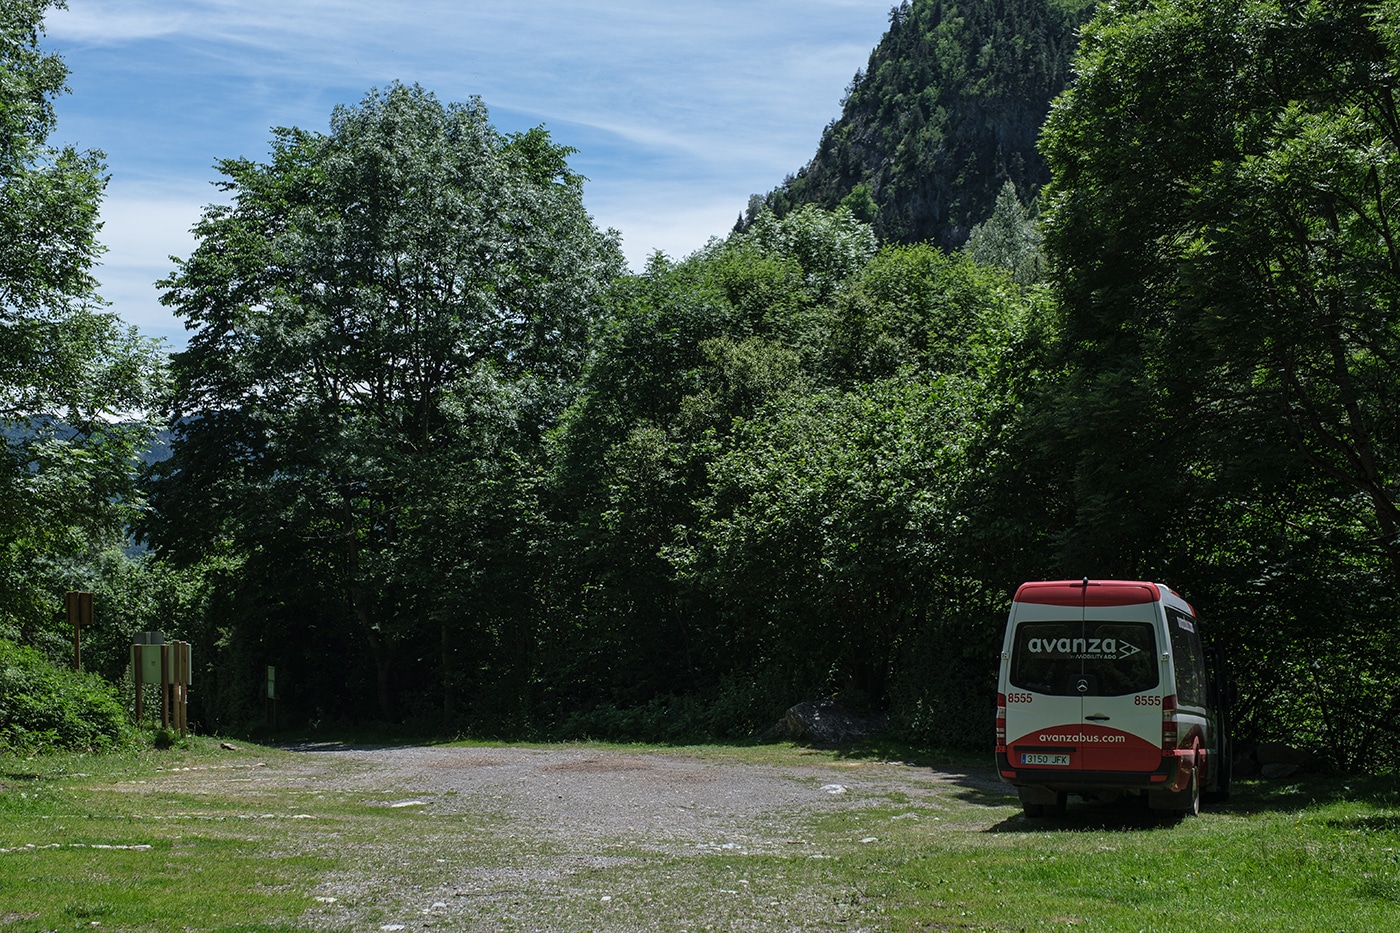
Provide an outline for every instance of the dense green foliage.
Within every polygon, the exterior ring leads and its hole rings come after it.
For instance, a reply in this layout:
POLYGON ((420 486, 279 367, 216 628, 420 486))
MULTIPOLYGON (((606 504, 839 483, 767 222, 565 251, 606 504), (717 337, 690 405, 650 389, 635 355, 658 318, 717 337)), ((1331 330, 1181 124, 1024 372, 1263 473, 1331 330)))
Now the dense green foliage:
MULTIPOLYGON (((195 231, 201 245, 165 283, 165 299, 194 331, 187 349, 174 357, 174 457, 156 466, 148 534, 172 560, 187 564, 228 556, 238 564, 221 596, 248 608, 230 614, 227 637, 238 646, 324 659, 368 650, 374 665, 378 716, 396 718, 399 665, 415 680, 431 667, 451 710, 453 645, 494 634, 512 594, 520 594, 520 522, 527 524, 540 434, 571 397, 602 289, 623 265, 613 236, 596 231, 581 207, 581 180, 565 166, 568 153, 539 129, 508 137, 494 131, 481 104, 444 106, 420 88, 396 85, 332 114, 330 135, 278 129, 269 163, 227 159, 219 165, 234 203, 209 207, 195 231), (425 639, 436 646, 432 665, 423 662, 425 639)), ((345 668, 338 664, 318 672, 317 693, 343 693, 345 668)))
MULTIPOLYGON (((38 47, 43 15, 54 2, 7 2, 0 11, 0 271, 0 605, 0 645, 18 639, 71 662, 71 636, 62 626, 63 591, 93 586, 111 564, 108 555, 125 543, 125 528, 141 504, 134 487, 134 459, 152 435, 163 370, 153 344, 122 325, 96 294, 92 270, 100 255, 98 208, 105 184, 101 154, 47 144, 55 123, 52 99, 64 91, 67 73, 62 61, 38 47)), ((88 745, 88 739, 60 724, 56 734, 88 745)), ((22 719, 11 724, 22 731, 32 726, 22 719)), ((106 734, 109 723, 93 727, 106 734)))
POLYGON ((845 206, 870 223, 883 241, 902 243, 932 241, 946 249, 957 248, 990 213, 1001 189, 1008 181, 1023 199, 1030 200, 1049 179, 1049 169, 1036 148, 1038 134, 1054 96, 1065 88, 1079 28, 1093 7, 1093 0, 905 0, 891 11, 889 30, 848 88, 840 117, 826 128, 813 161, 766 196, 752 199, 741 229, 765 206, 780 216, 800 205, 811 204, 829 209, 845 206))
POLYGON ((1056 172, 1048 197, 1047 245, 1054 257, 1061 337, 1053 349, 1061 378, 1037 415, 1044 445, 1053 451, 1074 513, 1062 549, 1067 563, 1125 575, 1162 567, 1224 623, 1226 648, 1260 677, 1250 703, 1292 711, 1297 731, 1349 762, 1372 760, 1379 746, 1395 749, 1400 659, 1395 588, 1400 571, 1396 465, 1400 463, 1400 260, 1393 220, 1400 197, 1400 125, 1396 118, 1396 6, 1334 0, 1301 5, 1262 0, 1224 3, 1118 3, 1086 31, 1073 90, 1059 100, 1045 132, 1045 150, 1056 172))
MULTIPOLYGON (((619 316, 603 337, 580 398, 557 434, 558 495, 571 565, 554 583, 564 585, 564 634, 574 641, 563 683, 605 689, 607 701, 624 707, 670 691, 706 694, 743 712, 726 726, 741 733, 769 724, 786 705, 807 694, 836 693, 856 705, 882 705, 897 688, 921 699, 931 688, 911 666, 921 638, 985 657, 986 630, 964 630, 989 607, 963 598, 980 590, 959 565, 958 543, 949 536, 982 494, 973 481, 988 428, 980 416, 1003 405, 993 376, 1023 325, 1015 288, 1000 276, 925 245, 875 250, 867 229, 848 214, 802 209, 781 220, 761 215, 749 230, 675 265, 661 260, 619 290, 619 316), (840 277, 811 245, 824 241, 840 277)), ((985 693, 984 671, 968 676, 985 693)))
POLYGON ((131 732, 125 709, 108 683, 96 675, 75 673, 56 666, 35 650, 0 638, 0 751, 44 751, 58 749, 97 750, 114 746, 131 732))

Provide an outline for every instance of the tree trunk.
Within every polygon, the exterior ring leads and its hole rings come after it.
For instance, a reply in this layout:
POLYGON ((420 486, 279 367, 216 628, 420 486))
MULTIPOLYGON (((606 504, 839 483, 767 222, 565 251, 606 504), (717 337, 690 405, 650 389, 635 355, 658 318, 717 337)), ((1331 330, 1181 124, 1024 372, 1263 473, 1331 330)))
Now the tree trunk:
POLYGON ((441 659, 443 702, 443 713, 445 720, 450 722, 455 712, 454 686, 452 680, 451 650, 449 625, 444 621, 441 625, 441 659))
POLYGON ((347 495, 342 502, 342 529, 346 543, 346 568, 348 592, 352 608, 369 644, 376 669, 376 691, 380 714, 384 722, 393 722, 395 718, 395 705, 392 684, 392 659, 388 646, 378 632, 366 592, 359 580, 359 549, 355 531, 353 507, 347 495))

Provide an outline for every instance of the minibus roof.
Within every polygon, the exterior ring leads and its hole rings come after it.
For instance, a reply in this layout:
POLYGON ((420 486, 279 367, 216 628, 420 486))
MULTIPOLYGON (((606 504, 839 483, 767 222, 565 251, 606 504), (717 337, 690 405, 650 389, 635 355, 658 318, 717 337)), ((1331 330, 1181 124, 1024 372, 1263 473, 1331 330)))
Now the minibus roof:
POLYGON ((1133 605, 1157 602, 1161 597, 1161 589, 1158 584, 1138 581, 1098 580, 1075 580, 1031 582, 1022 584, 1016 592, 1015 602, 1063 606, 1112 606, 1133 605))

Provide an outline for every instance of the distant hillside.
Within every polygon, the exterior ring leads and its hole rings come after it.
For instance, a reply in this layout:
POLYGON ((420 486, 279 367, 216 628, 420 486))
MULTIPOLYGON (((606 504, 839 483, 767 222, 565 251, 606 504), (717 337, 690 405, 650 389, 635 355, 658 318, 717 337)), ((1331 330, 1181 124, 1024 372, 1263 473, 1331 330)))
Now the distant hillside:
MULTIPOLYGON (((34 439, 39 432, 51 426, 56 437, 66 440, 75 436, 76 431, 68 425, 45 418, 37 418, 30 422, 0 421, 0 441, 8 445, 22 445, 34 439)), ((136 454, 142 467, 167 459, 171 456, 170 445, 174 433, 168 429, 159 429, 149 444, 139 449, 136 454)))
POLYGON ((881 240, 904 243, 931 240, 948 250, 964 243, 972 226, 986 219, 1005 180, 1012 180, 1022 201, 1029 201, 1050 176, 1036 149, 1037 136, 1054 97, 1065 87, 1080 25, 1091 16, 1094 0, 912 0, 890 11, 890 28, 848 90, 841 117, 827 126, 813 161, 766 196, 755 196, 738 225, 742 229, 765 203, 780 216, 806 203, 831 209, 844 204, 873 224, 881 240))

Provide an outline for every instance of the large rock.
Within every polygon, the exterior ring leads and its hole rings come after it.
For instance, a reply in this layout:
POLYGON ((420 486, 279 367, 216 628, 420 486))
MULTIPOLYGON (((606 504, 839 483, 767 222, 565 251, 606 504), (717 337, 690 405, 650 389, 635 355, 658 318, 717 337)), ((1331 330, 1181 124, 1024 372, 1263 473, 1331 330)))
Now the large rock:
POLYGON ((832 699, 798 703, 786 711, 783 718, 760 737, 767 741, 789 740, 808 744, 832 746, 847 745, 881 731, 884 722, 879 718, 860 716, 851 712, 832 699))
POLYGON ((1316 758, 1309 751, 1296 748, 1280 742, 1268 742, 1237 748, 1233 762, 1233 774, 1237 777, 1252 777, 1256 775, 1271 779, 1280 779, 1311 768, 1316 764, 1316 758))
POLYGON ((1279 779, 1291 776, 1299 770, 1299 765, 1287 763, 1271 762, 1260 767, 1260 773, 1264 778, 1271 779, 1279 779))
POLYGON ((1292 747, 1280 742, 1268 742, 1257 745, 1254 750, 1254 758, 1262 767, 1273 764, 1292 765, 1301 768, 1311 765, 1313 756, 1308 751, 1292 747))

